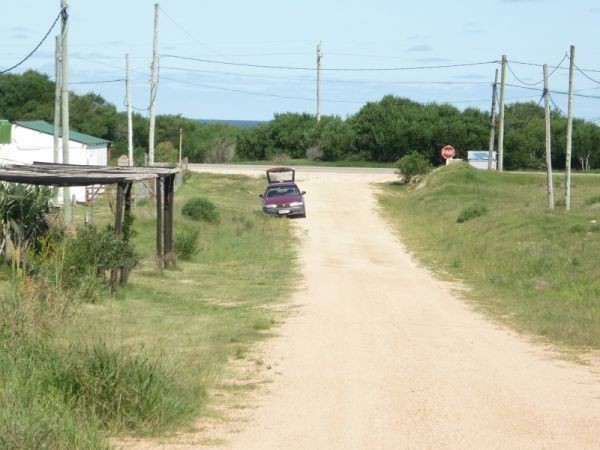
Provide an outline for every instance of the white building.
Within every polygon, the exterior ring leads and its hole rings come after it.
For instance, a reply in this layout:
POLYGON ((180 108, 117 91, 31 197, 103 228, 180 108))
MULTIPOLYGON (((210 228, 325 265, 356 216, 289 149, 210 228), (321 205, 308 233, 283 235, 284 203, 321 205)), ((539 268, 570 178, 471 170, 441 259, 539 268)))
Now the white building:
MULTIPOLYGON (((32 164, 33 162, 62 163, 62 138, 59 137, 59 160, 54 162, 54 126, 46 121, 19 121, 11 124, 9 137, 3 134, 5 144, 0 141, 0 165, 11 164, 32 164)), ((69 164, 106 166, 108 162, 108 153, 111 142, 103 139, 70 130, 69 135, 69 164)), ((77 201, 85 201, 85 187, 71 187, 71 195, 75 195, 77 201)))

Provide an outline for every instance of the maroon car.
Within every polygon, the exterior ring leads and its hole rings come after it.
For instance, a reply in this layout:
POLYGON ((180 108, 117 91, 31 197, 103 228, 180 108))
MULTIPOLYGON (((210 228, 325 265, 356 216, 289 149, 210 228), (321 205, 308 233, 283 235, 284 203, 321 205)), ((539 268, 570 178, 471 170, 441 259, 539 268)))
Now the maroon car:
POLYGON ((306 217, 306 211, 303 197, 306 192, 299 189, 295 182, 295 170, 288 167, 277 167, 266 170, 268 184, 264 193, 259 196, 263 198, 262 206, 265 213, 280 216, 291 216, 306 217))

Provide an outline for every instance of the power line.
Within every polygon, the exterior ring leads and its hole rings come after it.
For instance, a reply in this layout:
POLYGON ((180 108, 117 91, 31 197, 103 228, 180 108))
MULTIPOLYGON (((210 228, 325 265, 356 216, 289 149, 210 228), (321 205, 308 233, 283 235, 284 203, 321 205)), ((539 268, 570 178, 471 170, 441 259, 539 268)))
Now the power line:
MULTIPOLYGON (((307 97, 285 96, 276 94, 264 93, 254 91, 250 91, 238 89, 228 88, 217 86, 201 83, 190 82, 186 81, 173 79, 162 76, 162 80, 163 79, 178 83, 203 87, 217 90, 240 93, 259 96, 272 97, 278 98, 298 100, 302 100, 314 102, 316 99, 316 97, 307 97)), ((333 103, 341 103, 360 104, 364 104, 365 102, 352 101, 344 100, 324 100, 322 101, 333 103)))
POLYGON ((574 63, 573 62, 573 66, 584 76, 593 82, 597 84, 600 84, 600 81, 597 80, 593 78, 588 75, 574 63))
MULTIPOLYGON (((471 63, 454 64, 431 66, 418 66, 404 67, 382 68, 323 68, 320 70, 329 71, 347 71, 351 72, 368 71, 390 71, 413 70, 440 69, 444 68, 465 67, 493 64, 495 64, 499 62, 494 60, 495 61, 490 61, 471 63)), ((289 70, 294 70, 313 71, 317 69, 314 67, 305 67, 283 66, 265 65, 246 63, 238 63, 223 61, 207 59, 189 57, 167 54, 163 54, 160 58, 170 58, 200 62, 215 64, 268 69, 289 70)))
MULTIPOLYGON (((544 89, 525 86, 509 84, 506 84, 506 86, 512 87, 529 90, 539 91, 543 92, 543 90, 544 89)), ((600 96, 596 96, 581 94, 572 94, 575 96, 585 98, 595 99, 600 100, 600 96)), ((549 90, 548 92, 549 92, 561 95, 568 95, 568 92, 560 91, 549 90)))
POLYGON ((91 81, 79 81, 71 82, 67 83, 70 85, 75 84, 100 84, 113 83, 125 81, 125 79, 113 79, 115 80, 111 80, 91 81))
MULTIPOLYGON (((346 83, 350 84, 354 83, 369 84, 420 84, 443 85, 489 85, 488 81, 425 81, 409 80, 405 81, 395 80, 367 80, 361 79, 329 79, 327 78, 322 81, 328 83, 346 83)), ((163 69, 194 73, 200 73, 254 78, 292 81, 311 82, 316 82, 316 77, 285 77, 268 75, 252 74, 237 72, 215 71, 211 70, 193 69, 169 66, 162 66, 163 69)))
POLYGON ((2 74, 9 72, 22 64, 30 58, 39 48, 45 41, 63 13, 63 9, 61 9, 51 26, 46 33, 42 39, 30 53, 26 55, 23 59, 16 64, 0 72, 2 74))
MULTIPOLYGON (((540 84, 544 82, 544 79, 541 80, 533 83, 529 83, 522 80, 517 76, 511 67, 510 64, 507 64, 509 70, 514 77, 521 83, 525 85, 532 86, 534 86, 540 84)), ((565 54, 562 59, 559 63, 558 65, 554 66, 554 69, 548 76, 549 79, 561 66, 564 61, 568 56, 569 55, 565 54)))
MULTIPOLYGON (((528 66, 543 67, 544 64, 533 63, 518 61, 511 61, 511 63, 516 64, 524 65, 528 66)), ((591 72, 600 73, 600 69, 580 69, 587 72, 591 72)), ((569 68, 567 67, 553 66, 555 67, 549 66, 547 67, 555 69, 569 70, 569 68)))
POLYGON ((203 47, 210 51, 210 52, 219 56, 225 56, 211 48, 204 43, 199 40, 188 31, 175 21, 164 9, 164 8, 159 6, 160 9, 167 18, 176 26, 182 31, 203 47))

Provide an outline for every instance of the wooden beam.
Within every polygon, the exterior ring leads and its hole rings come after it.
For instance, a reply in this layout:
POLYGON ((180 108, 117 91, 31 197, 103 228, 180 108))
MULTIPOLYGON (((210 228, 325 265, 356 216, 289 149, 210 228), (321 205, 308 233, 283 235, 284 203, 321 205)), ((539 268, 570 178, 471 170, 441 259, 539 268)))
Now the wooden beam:
MULTIPOLYGON (((115 235, 118 236, 121 234, 123 222, 123 216, 124 196, 125 184, 120 182, 117 186, 116 196, 115 217, 115 235)), ((116 268, 111 269, 110 284, 110 290, 113 295, 116 290, 116 285, 117 281, 118 269, 116 268)))
POLYGON ((164 265, 163 240, 163 225, 164 221, 163 208, 163 204, 162 199, 163 195, 162 178, 157 178, 156 181, 156 219, 156 252, 158 268, 162 272, 164 265))
MULTIPOLYGON (((133 183, 130 182, 125 185, 124 196, 124 221, 127 226, 123 231, 123 237, 125 242, 128 244, 131 230, 129 228, 131 225, 131 207, 132 203, 131 196, 133 183)), ((127 283, 130 269, 130 267, 120 267, 120 284, 123 285, 127 283)))
POLYGON ((164 178, 164 243, 165 265, 175 264, 176 260, 173 251, 173 221, 174 199, 174 179, 175 175, 170 175, 164 178))

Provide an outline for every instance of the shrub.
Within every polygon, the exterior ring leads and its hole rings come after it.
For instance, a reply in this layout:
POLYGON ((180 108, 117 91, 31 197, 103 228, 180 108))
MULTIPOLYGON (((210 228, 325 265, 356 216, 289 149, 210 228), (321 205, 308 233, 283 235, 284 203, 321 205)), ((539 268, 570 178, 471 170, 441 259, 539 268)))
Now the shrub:
POLYGON ((174 249, 176 256, 184 260, 188 260, 198 253, 199 235, 199 230, 189 227, 182 227, 176 231, 174 239, 174 249))
POLYGON ((219 212, 214 204, 208 199, 201 197, 195 197, 188 200, 184 205, 182 209, 182 214, 191 219, 197 221, 204 221, 214 223, 218 222, 220 218, 219 212))
POLYGON ((396 163, 396 166, 401 174, 403 175, 405 183, 409 183, 414 176, 427 174, 433 168, 425 156, 417 152, 413 151, 399 159, 396 163))
POLYGON ((589 206, 591 205, 595 205, 599 203, 600 203, 600 195, 594 195, 594 196, 586 198, 584 201, 584 204, 589 206))
POLYGON ((131 270, 138 262, 139 257, 135 252, 130 242, 124 238, 127 233, 131 234, 130 224, 124 224, 122 236, 116 236, 110 227, 100 231, 93 227, 86 227, 78 229, 76 235, 71 237, 54 228, 41 241, 40 250, 31 257, 31 274, 50 290, 57 289, 76 296, 81 299, 93 302, 97 299, 101 285, 107 281, 106 274, 107 270, 123 268, 127 271, 131 270))
POLYGON ((468 206, 461 211, 457 219, 457 223, 462 223, 469 220, 483 215, 487 213, 488 211, 487 207, 478 203, 477 205, 468 206))

